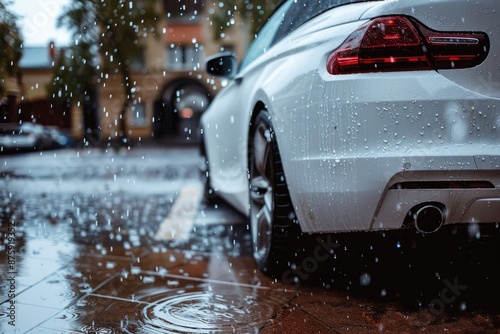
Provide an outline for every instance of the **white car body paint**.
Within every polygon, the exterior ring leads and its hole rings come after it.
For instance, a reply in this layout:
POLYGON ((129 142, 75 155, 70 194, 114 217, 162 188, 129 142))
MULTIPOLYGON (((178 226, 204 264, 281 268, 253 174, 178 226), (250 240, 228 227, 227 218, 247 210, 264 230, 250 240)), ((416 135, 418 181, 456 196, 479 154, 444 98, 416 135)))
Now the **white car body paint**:
POLYGON ((500 2, 491 0, 469 2, 452 0, 395 0, 379 2, 370 2, 341 6, 314 18, 276 44, 238 75, 214 100, 202 119, 212 187, 224 198, 241 212, 248 214, 248 134, 252 114, 258 105, 264 105, 271 115, 291 196, 303 232, 363 231, 401 228, 410 209, 419 203, 434 202, 444 203, 449 214, 445 223, 500 222, 500 71, 498 65, 500 27, 495 17, 500 11, 500 2), (326 69, 327 58, 353 31, 372 18, 398 14, 411 16, 432 29, 443 31, 483 31, 488 33, 491 45, 488 60, 473 68, 456 70, 389 72, 336 75, 329 74, 326 69), (436 182, 453 181, 489 181, 495 187, 487 189, 400 189, 391 188, 401 182, 436 182))

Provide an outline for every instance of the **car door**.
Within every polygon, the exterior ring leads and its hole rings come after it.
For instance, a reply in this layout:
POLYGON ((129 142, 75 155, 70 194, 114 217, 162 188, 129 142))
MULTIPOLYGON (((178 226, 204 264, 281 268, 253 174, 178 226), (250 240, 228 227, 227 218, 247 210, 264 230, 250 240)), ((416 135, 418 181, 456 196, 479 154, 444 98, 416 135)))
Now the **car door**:
POLYGON ((276 10, 251 43, 235 77, 231 79, 225 88, 219 92, 204 115, 202 120, 206 152, 209 164, 211 186, 224 198, 242 212, 246 212, 248 208, 247 148, 249 123, 253 107, 252 102, 252 95, 258 86, 259 71, 258 60, 273 44, 276 33, 280 27, 286 12, 294 0, 284 3, 276 10))

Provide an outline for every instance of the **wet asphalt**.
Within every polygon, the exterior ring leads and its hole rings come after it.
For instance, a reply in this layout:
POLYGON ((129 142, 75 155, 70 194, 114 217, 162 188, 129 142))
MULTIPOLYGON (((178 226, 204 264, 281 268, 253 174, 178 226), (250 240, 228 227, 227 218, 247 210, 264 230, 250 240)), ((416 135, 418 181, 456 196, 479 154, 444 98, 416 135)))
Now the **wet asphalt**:
POLYGON ((188 145, 139 145, 131 148, 113 149, 87 148, 0 155, 0 333, 378 333, 498 333, 500 328, 500 265, 500 234, 495 226, 478 225, 459 228, 445 228, 431 236, 421 237, 411 230, 398 233, 372 234, 368 233, 307 236, 296 253, 295 265, 283 277, 269 278, 258 270, 251 256, 251 242, 246 219, 234 211, 220 199, 192 201, 192 192, 187 195, 188 203, 178 208, 186 186, 199 191, 201 184, 198 168, 199 159, 196 147, 188 145), (190 212, 187 216, 172 215, 173 212, 190 212), (188 229, 184 235, 177 231, 188 229))

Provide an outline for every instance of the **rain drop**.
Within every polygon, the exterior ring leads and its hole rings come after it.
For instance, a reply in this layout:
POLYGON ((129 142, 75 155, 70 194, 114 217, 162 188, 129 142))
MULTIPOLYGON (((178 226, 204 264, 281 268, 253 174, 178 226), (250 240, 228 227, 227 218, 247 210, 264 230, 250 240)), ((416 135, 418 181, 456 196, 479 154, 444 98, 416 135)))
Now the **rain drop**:
POLYGON ((368 286, 371 282, 371 278, 370 274, 366 273, 363 273, 360 277, 360 284, 363 286, 368 286))

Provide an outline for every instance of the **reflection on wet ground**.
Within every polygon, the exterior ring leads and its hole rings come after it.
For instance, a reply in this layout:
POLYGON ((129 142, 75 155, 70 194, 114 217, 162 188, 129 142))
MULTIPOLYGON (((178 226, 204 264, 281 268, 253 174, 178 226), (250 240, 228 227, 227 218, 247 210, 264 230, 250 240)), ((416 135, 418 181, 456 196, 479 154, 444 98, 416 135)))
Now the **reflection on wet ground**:
POLYGON ((166 149, 145 148, 127 152, 75 151, 0 157, 0 232, 3 242, 0 246, 0 333, 346 333, 401 332, 496 333, 500 326, 499 305, 499 231, 475 225, 467 229, 444 229, 433 236, 421 237, 412 232, 377 234, 349 234, 310 236, 298 252, 296 262, 287 275, 273 279, 260 274, 251 257, 250 235, 245 220, 221 201, 201 202, 188 240, 156 240, 156 232, 176 201, 183 185, 198 181, 196 149, 185 147, 166 149), (15 226, 15 241, 9 240, 9 229, 15 226), (325 259, 323 250, 331 250, 331 256, 325 259), (12 248, 17 256, 8 258, 12 248))

